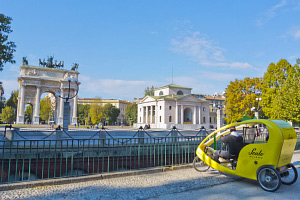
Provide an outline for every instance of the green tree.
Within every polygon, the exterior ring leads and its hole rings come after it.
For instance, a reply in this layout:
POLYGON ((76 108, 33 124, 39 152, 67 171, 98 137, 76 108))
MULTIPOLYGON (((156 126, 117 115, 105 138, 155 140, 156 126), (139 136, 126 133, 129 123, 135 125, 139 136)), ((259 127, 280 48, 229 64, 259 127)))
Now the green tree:
POLYGON ((102 106, 97 104, 98 103, 95 103, 90 106, 90 110, 89 111, 91 120, 93 124, 98 124, 104 120, 104 115, 103 108, 102 106))
POLYGON ((11 94, 10 98, 5 102, 5 106, 11 107, 13 109, 14 113, 14 119, 16 119, 17 114, 18 98, 18 90, 14 91, 12 91, 11 94))
POLYGON ((12 108, 8 106, 6 106, 6 107, 2 109, 2 112, 0 116, 1 121, 5 123, 13 123, 14 119, 15 119, 14 117, 14 113, 13 108, 12 108))
POLYGON ((273 107, 274 111, 275 115, 274 113, 273 119, 280 119, 288 121, 296 122, 300 121, 300 79, 299 75, 295 74, 291 75, 289 75, 287 79, 278 89, 277 94, 274 99, 273 101, 274 105, 273 107))
POLYGON ((32 113, 33 109, 32 111, 32 105, 28 105, 25 110, 25 121, 29 120, 28 121, 30 124, 32 121, 32 113))
POLYGON ((45 121, 49 121, 52 115, 53 111, 51 103, 51 101, 50 97, 46 96, 45 98, 40 101, 40 118, 45 121))
POLYGON ((11 24, 12 18, 4 15, 2 14, 0 14, 0 71, 2 71, 5 63, 9 62, 10 63, 15 63, 15 60, 13 60, 13 54, 15 51, 16 46, 14 42, 10 41, 8 41, 8 34, 12 32, 10 24, 11 24))
POLYGON ((275 107, 277 106, 274 100, 278 95, 278 91, 281 85, 285 82, 289 75, 294 74, 299 72, 299 67, 298 65, 292 66, 287 60, 283 59, 281 59, 277 64, 271 63, 268 68, 266 73, 264 74, 262 88, 263 111, 266 116, 271 119, 274 119, 278 117, 277 109, 275 107))
POLYGON ((155 89, 153 85, 151 88, 147 87, 146 89, 145 87, 145 96, 154 96, 154 89, 155 89))
POLYGON ((86 104, 86 105, 81 104, 77 104, 77 111, 78 123, 82 124, 86 124, 85 120, 88 118, 89 110, 90 109, 90 105, 86 104))
POLYGON ((5 105, 1 100, 0 103, 0 114, 2 113, 2 109, 6 106, 5 105))
POLYGON ((125 110, 125 113, 127 121, 128 124, 137 123, 137 104, 135 103, 128 105, 125 110))
POLYGON ((227 86, 225 94, 226 99, 225 104, 225 113, 226 115, 225 120, 229 123, 239 121, 244 117, 242 116, 246 115, 253 118, 254 114, 251 110, 252 107, 258 107, 258 103, 255 99, 259 97, 259 94, 261 90, 261 86, 262 82, 261 78, 245 78, 244 80, 240 80, 236 79, 235 82, 231 81, 229 85, 227 86))
POLYGON ((107 123, 111 125, 115 123, 117 120, 118 115, 119 117, 120 110, 111 104, 109 103, 110 104, 105 104, 103 108, 103 111, 106 118, 107 123))

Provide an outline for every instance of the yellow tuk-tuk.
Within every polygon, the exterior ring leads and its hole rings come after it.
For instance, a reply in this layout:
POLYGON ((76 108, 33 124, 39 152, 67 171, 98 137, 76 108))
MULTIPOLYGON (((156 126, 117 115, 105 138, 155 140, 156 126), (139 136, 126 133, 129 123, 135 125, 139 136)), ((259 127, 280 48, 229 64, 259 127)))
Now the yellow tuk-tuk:
POLYGON ((277 120, 253 119, 231 124, 223 127, 213 132, 206 137, 197 148, 196 155, 193 163, 195 170, 202 172, 207 170, 211 167, 221 172, 246 178, 250 179, 257 180, 262 188, 267 191, 276 191, 281 185, 281 183, 290 185, 297 181, 298 175, 297 170, 291 162, 297 139, 296 133, 293 127, 285 121, 277 120), (221 161, 216 161, 213 159, 217 148, 216 145, 223 146, 218 141, 220 137, 230 134, 229 127, 235 127, 237 131, 243 138, 243 147, 238 154, 228 159, 221 159, 221 161))

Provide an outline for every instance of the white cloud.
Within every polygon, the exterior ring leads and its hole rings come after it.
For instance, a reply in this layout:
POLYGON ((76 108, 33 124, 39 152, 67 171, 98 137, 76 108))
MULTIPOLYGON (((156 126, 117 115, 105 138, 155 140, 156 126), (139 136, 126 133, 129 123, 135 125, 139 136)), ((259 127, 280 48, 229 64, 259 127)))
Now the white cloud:
POLYGON ((5 96, 8 100, 10 97, 11 92, 15 90, 18 90, 19 88, 19 84, 17 80, 15 79, 2 79, 4 80, 0 80, 4 83, 2 84, 4 89, 5 95, 5 96))
POLYGON ((300 39, 300 28, 296 28, 298 29, 294 29, 292 33, 293 37, 296 39, 300 39))
POLYGON ((264 13, 263 14, 257 21, 257 23, 256 21, 257 26, 261 26, 265 24, 269 21, 275 17, 278 12, 278 10, 284 8, 282 7, 286 6, 287 2, 286 0, 283 0, 277 4, 273 6, 264 13))
POLYGON ((105 79, 93 79, 87 76, 83 75, 82 74, 79 78, 81 83, 79 93, 80 97, 82 93, 83 95, 84 96, 89 95, 89 97, 94 97, 99 96, 102 98, 113 98, 117 99, 119 98, 132 101, 133 97, 139 98, 143 97, 145 88, 153 85, 156 86, 160 86, 160 84, 156 82, 152 81, 143 81, 127 80, 105 79))
POLYGON ((175 52, 185 55, 191 58, 200 64, 206 66, 214 66, 227 68, 232 69, 257 69, 248 63, 236 62, 228 62, 223 54, 224 50, 216 45, 210 40, 205 36, 195 31, 191 36, 187 36, 183 38, 175 39, 171 39, 171 49, 175 52))

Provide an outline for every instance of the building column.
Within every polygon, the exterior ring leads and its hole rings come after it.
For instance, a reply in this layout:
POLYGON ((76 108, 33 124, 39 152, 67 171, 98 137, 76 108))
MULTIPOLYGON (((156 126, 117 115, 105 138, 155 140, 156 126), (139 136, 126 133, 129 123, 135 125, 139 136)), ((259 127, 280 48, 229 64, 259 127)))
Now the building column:
MULTIPOLYGON (((60 107, 59 116, 58 125, 63 125, 63 118, 64 104, 64 99, 62 98, 60 98, 60 107)), ((64 97, 64 88, 61 88, 60 96, 63 97, 64 97)))
POLYGON ((148 124, 148 116, 149 108, 150 107, 146 106, 146 122, 144 123, 148 124))
POLYGON ((77 97, 78 99, 77 94, 73 99, 73 111, 72 124, 77 124, 77 97))
POLYGON ((150 109, 150 124, 154 123, 153 122, 153 108, 151 104, 150 109))
POLYGON ((202 124, 202 117, 201 112, 202 106, 199 106, 199 124, 202 124))
POLYGON ((36 94, 35 105, 34 111, 33 124, 39 124, 39 120, 40 108, 40 86, 37 86, 36 94))
MULTIPOLYGON (((138 111, 140 114, 140 123, 143 123, 144 121, 144 108, 145 107, 141 106, 139 111, 138 111)), ((138 118, 138 120, 139 120, 139 119, 138 118)))
POLYGON ((24 124, 24 110, 25 104, 24 106, 25 102, 24 103, 25 99, 25 87, 22 83, 21 86, 21 95, 19 107, 19 113, 18 117, 17 124, 24 124))
POLYGON ((222 109, 217 109, 217 129, 220 129, 222 127, 223 123, 223 114, 222 109))
POLYGON ((175 106, 176 104, 175 109, 175 124, 176 124, 180 123, 178 121, 179 116, 178 118, 178 106, 176 101, 176 103, 175 106))
POLYGON ((193 117, 193 124, 196 124, 196 106, 194 106, 193 117))
POLYGON ((181 105, 181 124, 184 124, 184 112, 183 105, 181 105))

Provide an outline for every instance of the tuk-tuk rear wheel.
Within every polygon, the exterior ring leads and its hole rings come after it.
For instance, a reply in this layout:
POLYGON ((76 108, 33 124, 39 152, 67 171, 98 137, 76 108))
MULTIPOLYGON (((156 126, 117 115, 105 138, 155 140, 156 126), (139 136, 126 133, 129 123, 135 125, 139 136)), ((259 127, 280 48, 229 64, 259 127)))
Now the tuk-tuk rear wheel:
POLYGON ((204 172, 206 171, 211 167, 208 165, 197 156, 196 156, 193 161, 193 166, 195 170, 199 172, 204 172))
POLYGON ((297 178, 298 178, 298 174, 297 170, 293 164, 290 164, 288 171, 284 172, 285 173, 280 174, 281 178, 281 181, 283 184, 290 185, 296 182, 297 178))
POLYGON ((262 188, 263 189, 267 191, 272 192, 276 191, 281 185, 281 180, 280 175, 276 169, 269 167, 264 167, 260 169, 257 174, 257 179, 259 183, 262 188))

